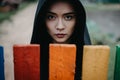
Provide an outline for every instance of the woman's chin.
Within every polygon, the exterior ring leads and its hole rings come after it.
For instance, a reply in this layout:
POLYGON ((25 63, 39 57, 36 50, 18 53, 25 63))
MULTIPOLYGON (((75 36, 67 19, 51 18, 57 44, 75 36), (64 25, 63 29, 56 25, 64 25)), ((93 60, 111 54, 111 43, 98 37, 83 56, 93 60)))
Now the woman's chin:
POLYGON ((52 43, 60 44, 64 44, 67 43, 66 40, 57 40, 52 43))

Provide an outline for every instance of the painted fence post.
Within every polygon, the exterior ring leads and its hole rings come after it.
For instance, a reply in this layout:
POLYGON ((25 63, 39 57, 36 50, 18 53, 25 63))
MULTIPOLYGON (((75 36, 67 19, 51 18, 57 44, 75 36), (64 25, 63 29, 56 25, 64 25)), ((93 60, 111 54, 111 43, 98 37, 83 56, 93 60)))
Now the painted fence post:
POLYGON ((72 45, 64 44, 50 44, 50 48, 49 59, 49 80, 74 80, 75 71, 75 67, 76 53, 76 46, 71 44, 72 45))
POLYGON ((5 80, 4 71, 4 53, 3 48, 4 47, 0 46, 0 80, 5 80))
POLYGON ((108 77, 108 68, 109 58, 110 48, 108 46, 104 46, 100 45, 102 46, 92 45, 94 46, 84 46, 83 60, 82 71, 82 80, 106 80, 108 79, 107 75, 108 77))
POLYGON ((116 55, 115 68, 114 76, 114 80, 120 80, 120 45, 116 46, 116 55))
POLYGON ((40 46, 38 45, 33 44, 31 45, 14 45, 13 49, 14 53, 13 51, 14 59, 14 66, 15 80, 40 80, 40 46))

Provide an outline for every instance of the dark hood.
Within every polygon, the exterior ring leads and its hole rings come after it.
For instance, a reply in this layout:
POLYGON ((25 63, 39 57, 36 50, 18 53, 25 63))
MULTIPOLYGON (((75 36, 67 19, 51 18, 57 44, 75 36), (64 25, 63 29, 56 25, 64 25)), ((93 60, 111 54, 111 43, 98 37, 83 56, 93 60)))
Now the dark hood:
MULTIPOLYGON (((50 3, 56 1, 54 0, 39 0, 36 12, 35 16, 34 25, 33 32, 32 36, 31 43, 36 43, 40 44, 41 37, 44 37, 46 35, 41 32, 41 33, 39 32, 45 29, 43 29, 44 25, 43 26, 44 21, 43 23, 44 18, 43 15, 44 17, 44 12, 45 12, 44 8, 48 6, 46 6, 47 4, 45 3, 50 3)), ((85 11, 82 4, 81 4, 80 0, 68 0, 71 1, 76 1, 77 3, 77 5, 75 3, 76 7, 78 4, 79 6, 79 11, 82 11, 82 14, 80 14, 82 17, 83 18, 79 20, 85 20, 81 23, 83 24, 82 27, 84 24, 84 30, 83 28, 84 32, 84 44, 88 44, 87 45, 91 44, 90 38, 89 35, 88 30, 86 26, 86 16, 85 11)))

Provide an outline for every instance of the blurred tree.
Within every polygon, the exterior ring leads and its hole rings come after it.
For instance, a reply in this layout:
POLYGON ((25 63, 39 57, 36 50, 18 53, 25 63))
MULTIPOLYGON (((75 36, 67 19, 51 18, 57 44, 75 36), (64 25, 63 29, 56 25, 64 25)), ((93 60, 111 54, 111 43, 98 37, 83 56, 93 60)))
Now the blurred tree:
POLYGON ((120 0, 109 0, 110 3, 120 3, 120 0))

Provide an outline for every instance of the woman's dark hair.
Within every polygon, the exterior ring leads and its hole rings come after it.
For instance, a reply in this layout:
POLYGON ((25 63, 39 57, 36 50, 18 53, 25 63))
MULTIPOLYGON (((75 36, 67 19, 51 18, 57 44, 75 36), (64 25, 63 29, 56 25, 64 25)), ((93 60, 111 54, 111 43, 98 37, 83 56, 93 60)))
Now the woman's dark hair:
POLYGON ((52 37, 48 34, 47 29, 45 24, 45 20, 46 14, 50 7, 50 6, 59 1, 67 2, 68 3, 73 6, 73 8, 76 14, 76 22, 74 31, 70 38, 71 39, 69 44, 75 44, 77 48, 76 59, 76 64, 75 75, 75 79, 73 80, 81 80, 82 64, 83 49, 84 41, 84 29, 86 25, 86 15, 84 9, 82 5, 79 1, 80 0, 47 0, 41 8, 39 12, 37 13, 39 13, 35 21, 34 26, 38 26, 33 29, 36 30, 33 34, 33 36, 31 42, 33 44, 40 44, 41 55, 40 56, 40 64, 41 70, 40 68, 41 76, 40 74, 41 80, 48 80, 49 76, 49 44, 52 43, 52 37))

